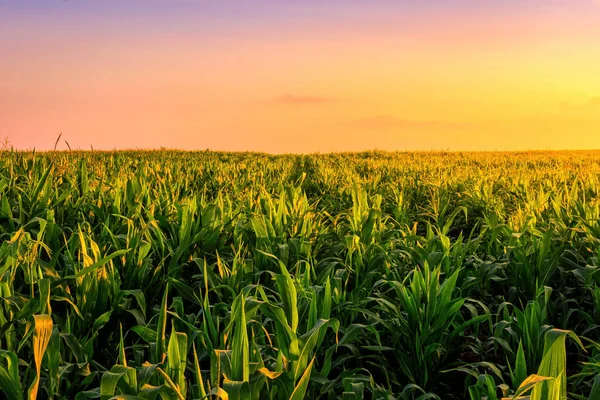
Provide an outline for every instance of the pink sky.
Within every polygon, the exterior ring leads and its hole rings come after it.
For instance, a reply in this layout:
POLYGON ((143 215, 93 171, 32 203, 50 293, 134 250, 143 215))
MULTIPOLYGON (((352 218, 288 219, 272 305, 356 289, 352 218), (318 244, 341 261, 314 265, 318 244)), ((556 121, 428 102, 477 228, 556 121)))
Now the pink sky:
POLYGON ((283 2, 260 0, 255 2, 229 1, 107 1, 0 0, 0 31, 0 137, 8 136, 15 148, 51 149, 60 132, 73 148, 171 148, 299 152, 386 149, 390 150, 441 149, 467 150, 600 148, 600 25, 600 4, 592 0, 507 2, 503 0, 397 1, 327 1, 283 2))

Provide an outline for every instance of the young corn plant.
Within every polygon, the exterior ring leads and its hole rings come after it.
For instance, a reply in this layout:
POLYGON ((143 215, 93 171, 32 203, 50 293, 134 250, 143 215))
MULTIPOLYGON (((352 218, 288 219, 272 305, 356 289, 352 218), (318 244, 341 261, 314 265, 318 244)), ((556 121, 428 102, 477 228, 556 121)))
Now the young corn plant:
MULTIPOLYGON (((0 398, 101 399, 336 398, 447 399, 549 396, 556 392, 580 400, 594 399, 600 389, 597 348, 600 302, 600 224, 600 161, 599 152, 451 153, 400 153, 374 152, 296 156, 245 153, 160 151, 104 152, 27 152, 11 150, 0 153, 0 398), (543 368, 551 326, 572 330, 589 344, 589 354, 576 363, 570 351, 566 382, 555 361, 543 368), (468 370, 467 385, 457 376, 468 370), (484 323, 492 314, 495 324, 484 323)), ((548 348, 562 347, 559 334, 548 348)))
POLYGON ((387 345, 382 347, 372 346, 367 348, 382 351, 387 362, 384 368, 399 372, 398 382, 407 381, 428 390, 434 386, 437 374, 445 366, 449 355, 455 354, 455 344, 471 329, 477 329, 478 325, 491 317, 486 313, 479 315, 462 312, 467 299, 460 296, 456 288, 456 283, 460 270, 443 280, 439 266, 431 270, 427 262, 422 269, 418 268, 403 282, 393 281, 382 281, 377 284, 382 288, 391 287, 390 291, 372 299, 377 309, 376 321, 382 337, 387 336, 387 345))
POLYGON ((273 321, 276 335, 277 351, 276 371, 282 373, 281 379, 284 383, 282 396, 296 399, 294 393, 299 384, 306 385, 304 380, 309 378, 313 366, 315 353, 319 350, 328 326, 337 334, 339 327, 339 321, 329 318, 331 311, 331 297, 326 293, 321 304, 318 304, 316 295, 312 299, 307 324, 300 325, 297 290, 294 282, 287 268, 281 261, 277 260, 281 273, 275 276, 278 295, 280 303, 267 300, 262 312, 273 321), (304 334, 298 330, 300 326, 305 326, 304 334))

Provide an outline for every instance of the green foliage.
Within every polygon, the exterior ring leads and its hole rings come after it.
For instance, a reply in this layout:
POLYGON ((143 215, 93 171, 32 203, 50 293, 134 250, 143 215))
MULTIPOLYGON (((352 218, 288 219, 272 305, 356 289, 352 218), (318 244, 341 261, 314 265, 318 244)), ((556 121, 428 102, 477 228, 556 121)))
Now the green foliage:
POLYGON ((353 399, 497 399, 526 396, 532 399, 596 399, 600 392, 600 154, 593 152, 535 153, 367 153, 276 156, 256 153, 182 152, 63 152, 35 153, 8 151, 0 153, 0 397, 14 399, 353 399))

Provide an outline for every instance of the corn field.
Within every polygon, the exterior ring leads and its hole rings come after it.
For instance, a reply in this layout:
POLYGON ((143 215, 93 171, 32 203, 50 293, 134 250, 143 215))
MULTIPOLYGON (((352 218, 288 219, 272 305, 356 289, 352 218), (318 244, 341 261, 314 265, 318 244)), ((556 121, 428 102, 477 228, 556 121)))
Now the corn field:
POLYGON ((5 150, 0 155, 0 399, 235 399, 246 400, 271 399, 471 399, 600 399, 600 152, 520 153, 364 153, 278 156, 256 153, 154 151, 37 153, 5 150))

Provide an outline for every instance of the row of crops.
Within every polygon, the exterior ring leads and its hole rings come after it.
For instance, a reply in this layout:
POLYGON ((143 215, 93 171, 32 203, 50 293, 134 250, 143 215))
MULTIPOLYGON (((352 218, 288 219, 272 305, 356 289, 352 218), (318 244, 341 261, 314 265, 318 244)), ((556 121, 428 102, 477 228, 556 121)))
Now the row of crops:
POLYGON ((6 151, 0 153, 0 398, 15 399, 420 399, 600 399, 600 153, 368 153, 276 156, 254 153, 182 152, 61 152, 41 153, 6 151))

